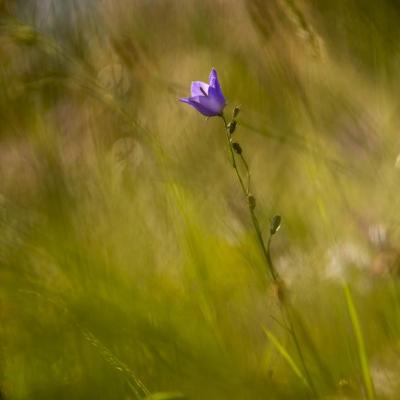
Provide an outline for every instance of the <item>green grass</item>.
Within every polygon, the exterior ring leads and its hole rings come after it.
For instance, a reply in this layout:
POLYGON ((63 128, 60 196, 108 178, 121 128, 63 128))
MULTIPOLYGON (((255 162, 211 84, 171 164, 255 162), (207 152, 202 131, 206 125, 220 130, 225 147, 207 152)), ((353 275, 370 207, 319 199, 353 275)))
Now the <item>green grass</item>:
POLYGON ((265 0, 215 1, 208 0, 0 1, 0 317, 0 392, 5 399, 177 399, 208 400, 309 399, 313 395, 305 382, 312 381, 319 399, 396 399, 400 397, 399 220, 399 82, 399 8, 395 2, 265 0), (191 80, 206 80, 212 66, 216 68, 228 102, 227 117, 237 103, 242 105, 233 139, 240 143, 251 171, 251 183, 262 234, 267 239, 271 216, 279 214, 284 220, 272 243, 271 258, 285 285, 303 362, 285 324, 276 285, 270 280, 245 199, 230 162, 222 120, 206 119, 176 99, 188 95, 191 80))
POLYGON ((374 387, 371 376, 370 369, 367 352, 366 353, 365 343, 360 323, 349 286, 345 284, 344 291, 351 321, 353 328, 358 350, 362 374, 368 399, 375 399, 374 387))

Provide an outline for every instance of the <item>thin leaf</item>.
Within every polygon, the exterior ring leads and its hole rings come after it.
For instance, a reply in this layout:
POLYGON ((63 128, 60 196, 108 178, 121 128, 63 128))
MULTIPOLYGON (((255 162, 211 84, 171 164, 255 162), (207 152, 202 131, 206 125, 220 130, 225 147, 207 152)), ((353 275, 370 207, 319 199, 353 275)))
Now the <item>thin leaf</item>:
POLYGON ((287 362, 293 371, 302 381, 308 388, 310 386, 299 368, 294 360, 283 345, 280 343, 278 339, 271 331, 264 327, 264 331, 268 338, 272 344, 281 355, 287 362))
POLYGON ((158 392, 160 393, 156 393, 152 394, 144 399, 145 400, 181 400, 186 398, 183 394, 176 392, 158 392))
POLYGON ((370 371, 367 354, 366 352, 365 343, 360 323, 358 316, 351 293, 349 286, 345 283, 344 289, 347 306, 351 321, 357 344, 358 351, 362 372, 364 383, 366 390, 368 399, 372 400, 375 399, 375 393, 373 383, 371 376, 370 371))

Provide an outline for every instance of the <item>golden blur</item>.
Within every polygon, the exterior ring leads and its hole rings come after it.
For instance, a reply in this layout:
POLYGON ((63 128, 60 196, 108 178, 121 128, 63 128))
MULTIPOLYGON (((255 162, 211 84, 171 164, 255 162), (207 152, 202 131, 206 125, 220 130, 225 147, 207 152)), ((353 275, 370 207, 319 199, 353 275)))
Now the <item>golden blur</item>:
POLYGON ((176 99, 189 95, 191 80, 207 81, 211 67, 216 67, 227 102, 226 116, 240 104, 235 140, 239 142, 250 165, 257 214, 266 233, 272 216, 280 213, 284 221, 272 244, 272 255, 290 296, 306 326, 300 337, 320 399, 350 399, 373 398, 364 386, 365 374, 370 373, 377 399, 398 399, 400 392, 399 364, 393 357, 399 350, 400 329, 399 242, 399 202, 400 104, 399 7, 394 0, 375 2, 332 0, 69 0, 0 0, 0 347, 0 392, 4 399, 167 399, 189 398, 194 400, 309 399, 309 391, 273 340, 277 339, 294 363, 298 363, 292 342, 279 322, 279 288, 268 279, 245 201, 230 164, 223 124, 219 118, 207 119, 176 99), (351 289, 364 339, 368 365, 359 360, 354 318, 344 286, 351 289))

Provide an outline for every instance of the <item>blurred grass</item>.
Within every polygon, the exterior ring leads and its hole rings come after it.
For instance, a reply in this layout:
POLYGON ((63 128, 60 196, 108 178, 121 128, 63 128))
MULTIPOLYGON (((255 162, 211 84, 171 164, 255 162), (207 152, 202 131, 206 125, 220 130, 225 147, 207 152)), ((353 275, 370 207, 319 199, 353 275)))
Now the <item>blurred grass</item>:
POLYGON ((269 0, 200 0, 36 1, 0 0, 0 315, 0 394, 6 399, 137 399, 152 394, 155 399, 184 395, 191 399, 309 399, 309 391, 265 333, 266 329, 297 366, 296 352, 279 319, 278 299, 267 277, 244 201, 229 164, 221 120, 203 118, 176 99, 187 95, 191 80, 206 80, 212 66, 216 67, 229 105, 242 104, 236 137, 249 160, 261 227, 267 231, 271 215, 281 213, 284 223, 272 246, 273 257, 306 329, 299 334, 317 391, 322 399, 368 399, 364 385, 366 364, 378 399, 396 399, 400 396, 399 215, 399 60, 399 8, 397 2, 269 0), (349 300, 343 292, 343 282, 351 288, 351 298, 364 342, 362 364, 354 333, 354 317, 348 318, 349 300))

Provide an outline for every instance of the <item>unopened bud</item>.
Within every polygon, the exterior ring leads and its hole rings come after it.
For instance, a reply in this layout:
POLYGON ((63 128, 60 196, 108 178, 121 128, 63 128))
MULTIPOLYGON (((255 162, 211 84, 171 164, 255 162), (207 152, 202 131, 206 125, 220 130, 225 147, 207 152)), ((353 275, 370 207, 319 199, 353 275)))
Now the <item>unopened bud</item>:
POLYGON ((276 215, 271 219, 270 230, 270 234, 273 235, 278 231, 281 225, 281 216, 277 215, 276 215))
POLYGON ((240 108, 239 106, 235 106, 234 110, 233 111, 233 119, 234 119, 238 116, 240 112, 240 108))
POLYGON ((254 196, 253 195, 249 195, 248 197, 248 201, 249 207, 251 210, 254 210, 256 206, 256 200, 254 196))
POLYGON ((239 143, 235 142, 233 144, 232 142, 232 147, 237 154, 240 155, 242 154, 242 149, 239 143))
POLYGON ((232 134, 233 134, 236 128, 237 122, 234 120, 232 120, 228 125, 229 133, 232 134))

